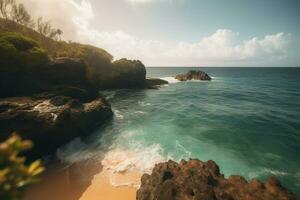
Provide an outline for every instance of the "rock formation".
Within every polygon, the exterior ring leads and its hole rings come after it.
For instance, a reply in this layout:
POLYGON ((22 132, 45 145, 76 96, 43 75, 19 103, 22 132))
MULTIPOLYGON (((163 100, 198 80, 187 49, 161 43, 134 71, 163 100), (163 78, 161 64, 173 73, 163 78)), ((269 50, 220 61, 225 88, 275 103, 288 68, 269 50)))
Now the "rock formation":
POLYGON ((89 98, 93 96, 85 96, 84 89, 78 89, 76 94, 76 89, 71 89, 72 92, 59 95, 48 92, 34 97, 22 97, 6 98, 0 99, 0 140, 3 140, 13 132, 18 132, 24 139, 31 139, 34 143, 34 148, 29 155, 30 158, 35 158, 52 153, 60 146, 67 143, 74 138, 84 136, 95 128, 105 123, 105 121, 111 118, 113 114, 110 105, 101 97, 93 98, 89 98))
POLYGON ((227 179, 221 174, 218 166, 212 161, 204 162, 197 160, 191 160, 189 161, 181 161, 179 164, 173 161, 169 161, 165 163, 157 164, 153 170, 151 175, 144 174, 141 179, 141 186, 137 193, 137 200, 299 200, 299 198, 289 191, 280 185, 279 181, 274 177, 270 177, 263 183, 256 179, 252 179, 249 183, 242 176, 231 176, 227 179))
POLYGON ((194 80, 198 80, 207 81, 211 80, 211 77, 206 73, 202 71, 198 71, 192 70, 187 73, 185 74, 180 74, 176 75, 176 77, 175 78, 180 81, 194 80))

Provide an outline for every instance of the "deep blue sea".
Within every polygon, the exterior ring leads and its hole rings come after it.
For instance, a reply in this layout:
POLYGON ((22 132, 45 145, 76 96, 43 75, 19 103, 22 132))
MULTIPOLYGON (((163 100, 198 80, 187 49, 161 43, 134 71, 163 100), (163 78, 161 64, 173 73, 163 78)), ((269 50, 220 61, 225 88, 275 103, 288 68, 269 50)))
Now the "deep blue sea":
POLYGON ((117 161, 110 163, 112 168, 118 171, 131 170, 150 171, 155 163, 169 159, 178 160, 182 159, 197 158, 203 160, 215 160, 220 167, 222 172, 227 176, 235 174, 244 176, 248 179, 257 177, 262 180, 271 175, 275 175, 281 180, 282 184, 300 195, 300 68, 199 68, 214 78, 209 82, 192 81, 184 82, 177 82, 173 77, 179 73, 184 73, 193 68, 168 68, 147 68, 147 77, 158 77, 171 81, 168 85, 162 87, 158 90, 130 90, 102 91, 112 105, 115 115, 114 119, 111 123, 97 131, 90 140, 86 142, 86 147, 80 147, 74 142, 60 154, 66 155, 69 149, 75 149, 82 154, 92 153, 104 156, 106 160, 117 161))

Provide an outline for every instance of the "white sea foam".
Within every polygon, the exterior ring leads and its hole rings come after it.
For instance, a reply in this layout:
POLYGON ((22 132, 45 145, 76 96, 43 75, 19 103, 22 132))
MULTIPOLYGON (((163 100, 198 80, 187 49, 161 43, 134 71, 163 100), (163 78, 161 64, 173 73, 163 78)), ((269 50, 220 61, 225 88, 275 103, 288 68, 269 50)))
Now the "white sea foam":
POLYGON ((124 119, 124 117, 119 110, 113 110, 113 112, 117 119, 122 119, 120 120, 124 119))
POLYGON ((88 150, 88 146, 79 138, 75 138, 74 140, 62 147, 57 150, 56 155, 59 159, 68 163, 73 163, 90 158, 93 156, 93 153, 89 151, 88 150))
POLYGON ((143 107, 147 106, 151 106, 151 103, 148 103, 143 101, 139 101, 138 104, 143 107))
POLYGON ((124 175, 137 174, 150 173, 156 163, 163 162, 164 160, 162 154, 162 148, 159 144, 141 148, 139 144, 133 149, 129 150, 116 148, 117 149, 113 149, 106 153, 104 159, 102 160, 103 170, 110 173, 109 176, 110 182, 113 186, 117 187, 126 185, 129 186, 139 187, 140 181, 135 179, 129 178, 121 180, 119 177, 124 175))
POLYGON ((167 81, 168 81, 169 84, 181 82, 178 80, 174 78, 176 77, 161 77, 160 79, 167 81))
POLYGON ((189 82, 197 82, 204 83, 209 82, 211 81, 203 80, 197 80, 193 79, 191 80, 186 81, 189 82))
POLYGON ((133 113, 140 114, 145 114, 145 112, 143 111, 136 111, 133 113))
POLYGON ((262 175, 271 175, 269 174, 276 176, 284 176, 288 175, 288 173, 283 171, 276 170, 267 168, 263 168, 259 170, 254 172, 250 172, 248 176, 250 177, 248 178, 256 178, 262 175))
POLYGON ((184 154, 183 159, 185 157, 190 158, 192 153, 189 151, 181 144, 180 143, 177 139, 176 141, 176 145, 177 149, 181 149, 182 150, 184 154))

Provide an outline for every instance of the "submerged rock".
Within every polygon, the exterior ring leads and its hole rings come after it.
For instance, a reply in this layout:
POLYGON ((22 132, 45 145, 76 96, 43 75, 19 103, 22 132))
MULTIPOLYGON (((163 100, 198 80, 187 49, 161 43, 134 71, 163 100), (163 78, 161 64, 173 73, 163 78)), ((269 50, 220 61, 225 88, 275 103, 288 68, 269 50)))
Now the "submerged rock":
POLYGON ((227 179, 220 172, 218 165, 212 161, 203 162, 198 160, 190 160, 188 161, 181 161, 179 164, 173 161, 157 164, 153 170, 151 175, 147 174, 144 174, 141 179, 141 186, 137 193, 137 200, 276 200, 300 200, 297 196, 280 185, 279 181, 274 177, 269 178, 263 183, 256 179, 252 179, 249 183, 242 176, 232 176, 227 179))
POLYGON ((43 96, 38 98, 24 97, 20 97, 0 99, 0 141, 3 140, 13 132, 18 132, 23 138, 32 140, 34 143, 34 148, 29 155, 31 158, 35 158, 52 153, 60 146, 77 137, 85 136, 94 129, 102 124, 107 120, 111 118, 113 114, 110 106, 105 99, 98 97, 90 100, 84 101, 67 96, 58 96, 50 97, 43 96))
POLYGON ((200 80, 207 81, 211 80, 211 77, 206 73, 202 71, 198 71, 192 70, 187 73, 185 74, 180 74, 176 75, 176 77, 175 78, 180 81, 195 80, 200 80))

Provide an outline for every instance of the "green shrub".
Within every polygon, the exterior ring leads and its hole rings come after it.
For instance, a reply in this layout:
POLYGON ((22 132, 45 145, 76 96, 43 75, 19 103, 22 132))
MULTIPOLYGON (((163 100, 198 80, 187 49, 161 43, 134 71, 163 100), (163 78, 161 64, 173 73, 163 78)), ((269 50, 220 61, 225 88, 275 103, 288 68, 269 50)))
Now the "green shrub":
POLYGON ((5 60, 11 64, 7 64, 12 68, 22 71, 34 70, 38 68, 43 66, 48 60, 48 56, 46 51, 40 48, 39 47, 36 41, 17 33, 8 32, 10 33, 5 33, 0 35, 0 59, 5 60))
POLYGON ((8 41, 4 39, 0 38, 0 58, 7 59, 11 59, 16 54, 17 50, 13 44, 12 44, 8 41))
POLYGON ((38 43, 32 39, 24 36, 22 34, 14 32, 10 32, 0 35, 1 38, 9 42, 13 45, 14 45, 17 50, 21 51, 25 51, 32 48, 37 47, 38 47, 38 43))
POLYGON ((32 147, 32 143, 28 140, 22 141, 20 137, 16 135, 14 135, 2 143, 0 143, 0 199, 7 200, 16 200, 21 199, 22 193, 27 187, 37 182, 38 180, 38 175, 44 170, 39 160, 32 163, 28 165, 25 164, 26 158, 19 155, 21 153, 28 150, 32 147))

